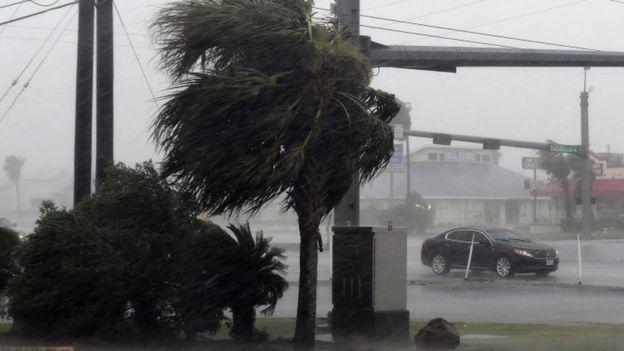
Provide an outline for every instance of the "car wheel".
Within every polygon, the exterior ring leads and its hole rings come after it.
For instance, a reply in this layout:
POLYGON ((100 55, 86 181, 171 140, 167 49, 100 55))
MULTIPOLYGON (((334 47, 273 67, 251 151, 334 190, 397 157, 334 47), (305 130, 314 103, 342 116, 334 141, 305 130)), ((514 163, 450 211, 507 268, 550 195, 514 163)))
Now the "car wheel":
POLYGON ((445 256, 444 256, 440 254, 436 254, 433 258, 432 263, 432 268, 434 273, 440 275, 444 275, 448 273, 449 271, 448 262, 445 256))
POLYGON ((512 264, 509 258, 505 256, 502 256, 497 259, 496 264, 495 270, 498 276, 502 278, 504 278, 509 277, 513 275, 512 264))
POLYGON ((541 277, 545 277, 549 275, 552 272, 550 271, 539 271, 535 272, 536 275, 541 277))

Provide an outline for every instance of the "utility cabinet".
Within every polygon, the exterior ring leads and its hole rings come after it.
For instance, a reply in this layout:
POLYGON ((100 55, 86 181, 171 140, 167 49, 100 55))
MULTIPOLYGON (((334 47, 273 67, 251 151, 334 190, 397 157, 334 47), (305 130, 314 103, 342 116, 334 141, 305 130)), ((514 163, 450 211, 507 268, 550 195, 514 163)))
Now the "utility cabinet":
POLYGON ((407 267, 407 231, 403 228, 392 229, 369 227, 333 227, 333 257, 332 300, 333 306, 331 322, 333 337, 350 336, 362 336, 380 338, 409 338, 409 313, 406 309, 407 267))

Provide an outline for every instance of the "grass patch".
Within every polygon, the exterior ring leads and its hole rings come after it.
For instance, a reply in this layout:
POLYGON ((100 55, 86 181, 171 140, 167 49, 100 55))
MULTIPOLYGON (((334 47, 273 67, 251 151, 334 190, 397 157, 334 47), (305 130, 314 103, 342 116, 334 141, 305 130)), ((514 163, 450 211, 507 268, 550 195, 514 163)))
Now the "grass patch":
POLYGON ((11 330, 12 324, 8 323, 0 323, 0 334, 8 334, 11 330))
MULTIPOLYGON (((589 350, 595 351, 608 350, 624 350, 624 326, 620 325, 560 325, 526 324, 476 323, 465 323, 459 322, 455 324, 463 338, 461 350, 498 350, 521 351, 529 350, 533 351, 568 350, 574 351, 589 350)), ((415 332, 423 323, 413 322, 411 331, 415 332)))
MULTIPOLYGON (((548 351, 559 350, 582 351, 624 350, 624 325, 555 325, 531 324, 474 323, 454 322, 462 336, 462 343, 458 350, 469 351, 548 351)), ((283 339, 291 339, 294 335, 295 319, 269 318, 258 318, 256 327, 269 333, 272 340, 280 339, 284 341, 271 342, 255 346, 260 350, 275 351, 292 350, 291 344, 283 339)), ((389 345, 377 342, 360 340, 350 344, 321 344, 316 350, 323 351, 383 351, 388 350, 399 351, 416 349, 411 341, 406 343, 389 345)), ((229 341, 228 329, 225 325, 215 336, 216 341, 204 341, 194 347, 186 348, 180 346, 168 347, 155 345, 152 349, 157 350, 183 349, 187 351, 243 351, 249 349, 241 345, 237 345, 229 341)), ((79 342, 76 349, 92 351, 114 351, 145 350, 139 347, 117 346, 110 345, 102 346, 79 342)), ((427 322, 421 321, 411 321, 411 339, 427 322)), ((0 324, 0 333, 7 333, 11 324, 0 324)))

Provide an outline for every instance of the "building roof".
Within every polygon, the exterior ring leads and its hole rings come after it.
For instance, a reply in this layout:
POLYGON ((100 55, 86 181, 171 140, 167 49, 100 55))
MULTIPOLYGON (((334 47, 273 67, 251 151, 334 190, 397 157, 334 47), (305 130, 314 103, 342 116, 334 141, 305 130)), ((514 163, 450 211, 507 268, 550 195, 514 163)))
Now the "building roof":
MULTIPOLYGON (((530 198, 529 190, 524 189, 524 182, 528 178, 494 164, 480 163, 466 163, 425 161, 427 162, 412 162, 411 167, 411 191, 420 193, 424 198, 461 198, 496 199, 530 198)), ((386 172, 370 184, 365 185, 360 192, 363 199, 388 199, 390 192, 390 173, 386 172)), ((403 198, 406 190, 405 173, 394 173, 394 198, 403 198)))

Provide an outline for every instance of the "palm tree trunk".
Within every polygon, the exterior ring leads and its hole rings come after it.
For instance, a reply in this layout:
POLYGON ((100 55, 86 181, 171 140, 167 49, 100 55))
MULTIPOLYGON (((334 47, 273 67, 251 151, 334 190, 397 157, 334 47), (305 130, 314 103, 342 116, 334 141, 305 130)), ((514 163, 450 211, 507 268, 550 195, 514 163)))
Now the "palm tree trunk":
POLYGON ((316 315, 317 274, 319 229, 321 217, 317 201, 312 201, 314 204, 308 210, 298 214, 299 218, 300 242, 300 271, 298 297, 298 302, 296 328, 294 341, 296 349, 310 349, 314 347, 315 339, 316 315))
POLYGON ((232 328, 231 335, 235 340, 242 342, 249 342, 253 341, 254 332, 255 316, 255 310, 253 305, 249 305, 247 306, 243 306, 232 308, 233 320, 233 324, 232 328))

